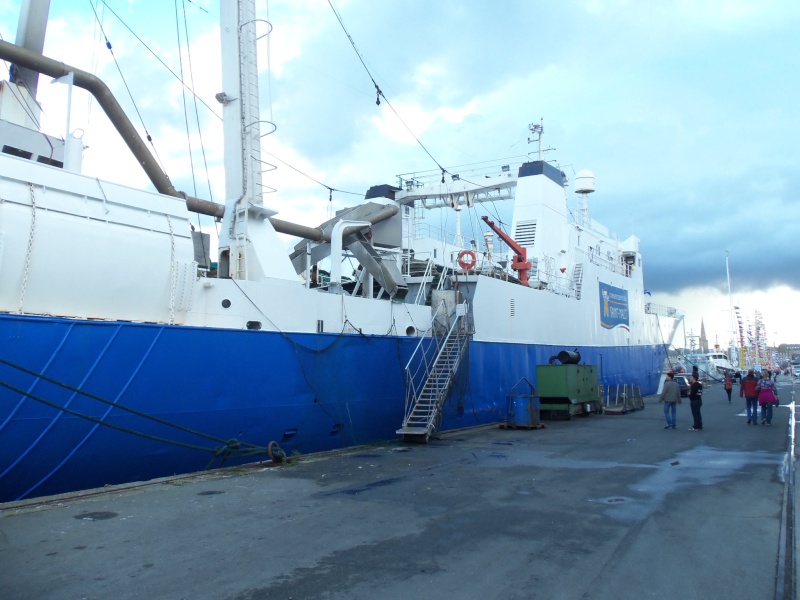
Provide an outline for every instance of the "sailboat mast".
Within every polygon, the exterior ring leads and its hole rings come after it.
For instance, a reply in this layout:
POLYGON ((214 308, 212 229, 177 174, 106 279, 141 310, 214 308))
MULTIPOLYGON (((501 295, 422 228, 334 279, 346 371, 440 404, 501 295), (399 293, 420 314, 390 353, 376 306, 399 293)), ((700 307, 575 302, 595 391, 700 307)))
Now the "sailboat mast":
POLYGON ((732 298, 730 274, 729 259, 729 253, 726 249, 726 272, 729 303, 729 311, 731 339, 729 346, 729 359, 733 365, 734 362, 738 363, 738 357, 732 356, 734 350, 735 338, 735 331, 736 333, 732 298))

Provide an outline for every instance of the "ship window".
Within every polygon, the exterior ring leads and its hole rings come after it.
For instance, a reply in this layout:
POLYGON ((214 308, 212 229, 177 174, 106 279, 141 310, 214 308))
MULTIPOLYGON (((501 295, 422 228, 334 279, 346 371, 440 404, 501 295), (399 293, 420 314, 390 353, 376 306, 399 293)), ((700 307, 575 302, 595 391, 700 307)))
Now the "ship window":
POLYGON ((12 146, 3 145, 2 152, 8 154, 22 158, 31 159, 33 153, 26 151, 22 150, 12 146))
POLYGON ((36 160, 40 163, 46 164, 60 168, 63 168, 63 162, 50 158, 42 156, 38 156, 36 160))
POLYGON ((262 326, 261 322, 257 321, 248 321, 246 324, 246 328, 249 330, 261 330, 262 326))
POLYGON ((433 258, 437 258, 438 253, 437 249, 434 249, 433 252, 433 258))
POLYGON ((222 307, 227 309, 228 308, 231 306, 231 301, 228 299, 223 299, 221 303, 221 305, 222 307))

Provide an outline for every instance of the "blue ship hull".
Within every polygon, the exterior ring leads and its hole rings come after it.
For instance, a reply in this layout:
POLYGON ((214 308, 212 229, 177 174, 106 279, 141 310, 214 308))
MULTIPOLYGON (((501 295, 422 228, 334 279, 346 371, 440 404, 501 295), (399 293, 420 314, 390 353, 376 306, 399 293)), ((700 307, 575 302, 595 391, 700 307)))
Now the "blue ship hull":
MULTIPOLYGON (((315 452, 396 438, 395 430, 402 424, 405 400, 404 368, 418 341, 409 337, 320 334, 297 334, 9 315, 0 315, 0 358, 112 402, 218 439, 212 440, 156 422, 95 400, 0 362, 0 424, 0 501, 9 501, 201 470, 214 461, 213 449, 232 439, 262 447, 275 440, 287 454, 315 452), (101 424, 47 405, 32 396, 98 420, 101 424), (104 424, 141 433, 136 435, 104 424)), ((468 362, 461 367, 442 415, 442 430, 482 425, 505 419, 508 392, 523 375, 535 383, 535 368, 563 347, 471 341, 468 362)), ((644 394, 655 393, 666 352, 662 346, 579 349, 586 364, 598 364, 602 384, 638 382, 644 394)), ((238 456, 225 464, 251 462, 259 458, 238 456)))

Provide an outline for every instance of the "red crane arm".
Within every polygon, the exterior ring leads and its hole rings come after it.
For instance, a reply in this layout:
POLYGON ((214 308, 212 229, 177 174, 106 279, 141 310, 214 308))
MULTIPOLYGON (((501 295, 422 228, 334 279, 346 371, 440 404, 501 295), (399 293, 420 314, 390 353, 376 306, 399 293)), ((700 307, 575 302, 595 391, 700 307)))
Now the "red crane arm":
POLYGON ((521 246, 492 222, 485 214, 482 218, 490 229, 491 229, 511 248, 515 255, 512 259, 512 263, 511 268, 518 272, 518 277, 521 283, 526 286, 528 285, 528 272, 532 265, 527 259, 527 249, 521 246))
POLYGON ((483 215, 481 218, 486 222, 487 226, 493 230, 515 253, 523 257, 526 257, 526 249, 517 244, 514 240, 491 221, 487 215, 483 215))

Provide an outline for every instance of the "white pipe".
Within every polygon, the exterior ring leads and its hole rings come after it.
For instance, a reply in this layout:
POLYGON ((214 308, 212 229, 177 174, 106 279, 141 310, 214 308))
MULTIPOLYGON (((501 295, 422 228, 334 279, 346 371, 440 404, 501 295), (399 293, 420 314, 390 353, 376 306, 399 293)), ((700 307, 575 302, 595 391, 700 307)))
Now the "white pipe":
POLYGON ((329 291, 333 293, 341 294, 341 265, 343 254, 343 238, 345 234, 345 229, 352 227, 351 231, 361 229, 373 225, 367 221, 357 221, 343 220, 336 223, 333 228, 331 235, 331 267, 329 291))
POLYGON ((306 260, 305 265, 305 270, 306 278, 305 285, 306 289, 310 289, 311 279, 311 244, 309 241, 306 245, 306 252, 305 256, 306 260))

